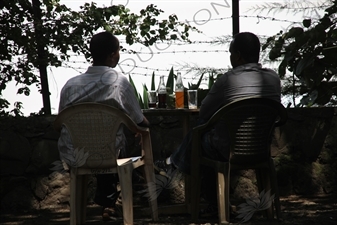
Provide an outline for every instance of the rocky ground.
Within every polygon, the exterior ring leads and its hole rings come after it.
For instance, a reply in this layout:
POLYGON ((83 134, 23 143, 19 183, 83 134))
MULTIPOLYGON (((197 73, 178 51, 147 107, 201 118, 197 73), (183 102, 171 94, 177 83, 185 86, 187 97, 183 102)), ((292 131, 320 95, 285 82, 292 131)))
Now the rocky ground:
MULTIPOLYGON (((282 216, 283 218, 281 222, 275 221, 267 221, 266 219, 256 215, 246 224, 259 225, 275 224, 296 225, 310 224, 311 225, 335 225, 337 222, 337 203, 336 198, 330 195, 310 196, 300 196, 293 195, 281 198, 282 210, 282 216)), ((30 212, 23 212, 19 213, 15 212, 1 212, 0 219, 0 224, 7 225, 62 225, 69 224, 69 209, 67 208, 59 209, 41 210, 30 212)), ((161 215, 158 222, 152 222, 149 218, 137 214, 137 207, 135 210, 135 219, 134 224, 140 225, 147 224, 151 225, 172 224, 178 224, 183 225, 191 224, 189 215, 161 215)), ((122 218, 117 219, 116 221, 102 222, 100 216, 100 207, 94 204, 90 204, 87 209, 87 220, 86 224, 108 224, 115 225, 123 223, 122 218)), ((196 224, 206 224, 208 225, 217 224, 217 218, 203 218, 196 224)), ((237 222, 233 222, 230 224, 240 224, 237 222)))
MULTIPOLYGON (((45 188, 49 194, 43 195, 38 191, 40 198, 45 200, 38 202, 29 196, 33 195, 29 189, 23 189, 26 185, 20 186, 20 182, 6 182, 2 179, 1 183, 11 189, 6 197, 2 199, 0 214, 0 224, 5 225, 69 225, 69 189, 68 184, 64 184, 69 180, 67 173, 62 175, 57 173, 58 176, 54 175, 49 177, 49 181, 59 187, 54 189, 45 188), (67 197, 59 193, 64 192, 67 197), (35 207, 27 207, 31 205, 35 207)), ((259 213, 255 213, 253 218, 244 224, 261 225, 277 224, 292 225, 301 225, 305 224, 312 225, 337 225, 337 199, 335 193, 331 192, 328 194, 318 194, 309 196, 293 195, 281 196, 281 201, 282 221, 269 221, 262 217, 259 213)), ((198 223, 192 223, 188 214, 170 215, 159 215, 159 221, 152 222, 149 216, 149 212, 146 208, 147 206, 147 201, 141 193, 143 186, 139 183, 135 182, 133 198, 135 207, 134 212, 134 224, 139 225, 147 225, 175 224, 179 225, 198 224, 213 225, 217 224, 217 217, 200 218, 198 223)), ((172 187, 166 183, 167 188, 163 189, 158 198, 158 203, 159 207, 181 203, 184 199, 184 180, 180 173, 178 173, 174 183, 171 179, 172 187)), ((123 224, 122 216, 114 221, 104 222, 101 219, 101 208, 89 200, 87 211, 87 220, 86 224, 110 224, 112 225, 123 224)), ((247 182, 237 186, 234 193, 231 198, 231 203, 237 207, 244 199, 240 200, 236 197, 235 193, 240 191, 241 186, 241 196, 245 192, 255 190, 248 190, 247 182)), ((231 216, 231 224, 240 224, 241 221, 231 216)), ((157 179, 165 177, 156 175, 157 179)), ((42 189, 38 187, 36 190, 42 189)))

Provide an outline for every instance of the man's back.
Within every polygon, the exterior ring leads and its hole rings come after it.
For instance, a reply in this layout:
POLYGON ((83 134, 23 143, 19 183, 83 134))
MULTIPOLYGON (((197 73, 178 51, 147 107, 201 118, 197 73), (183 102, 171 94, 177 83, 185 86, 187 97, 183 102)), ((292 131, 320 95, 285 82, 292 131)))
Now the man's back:
MULTIPOLYGON (((119 105, 119 108, 131 117, 132 120, 136 123, 141 123, 143 119, 143 115, 134 93, 133 88, 124 75, 120 74, 110 67, 104 66, 91 66, 85 73, 72 78, 66 83, 61 92, 59 112, 68 106, 79 103, 88 102, 95 102, 113 106, 115 106, 116 101, 119 105)), ((60 157, 66 160, 67 163, 71 163, 75 160, 72 153, 72 145, 68 131, 66 129, 62 129, 58 143, 58 147, 60 152, 60 157)), ((123 130, 121 129, 117 135, 116 146, 124 150, 124 139, 123 130)), ((125 151, 121 149, 121 153, 125 153, 125 151)))
POLYGON ((143 118, 139 105, 134 95, 134 91, 131 85, 128 81, 125 76, 111 68, 104 66, 91 66, 85 73, 71 79, 66 83, 61 92, 59 111, 63 110, 68 105, 84 102, 97 102, 109 105, 113 105, 113 100, 117 101, 120 105, 121 109, 133 119, 136 123, 140 123, 143 118))
POLYGON ((269 69, 262 68, 260 64, 256 63, 250 63, 239 66, 232 70, 226 73, 219 78, 212 88, 209 93, 203 101, 201 106, 199 115, 201 119, 207 120, 222 106, 237 99, 245 97, 255 96, 259 96, 269 98, 280 102, 280 79, 278 75, 273 71, 269 69))

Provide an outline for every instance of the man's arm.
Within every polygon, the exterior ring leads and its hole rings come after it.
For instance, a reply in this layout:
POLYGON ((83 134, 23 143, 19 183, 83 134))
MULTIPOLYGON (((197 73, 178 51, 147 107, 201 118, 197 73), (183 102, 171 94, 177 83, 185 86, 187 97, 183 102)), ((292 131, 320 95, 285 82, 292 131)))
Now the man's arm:
POLYGON ((137 124, 138 126, 145 127, 150 127, 150 123, 144 115, 143 120, 142 122, 137 124))
POLYGON ((207 121, 223 104, 224 100, 224 98, 223 81, 217 80, 213 85, 207 95, 202 102, 199 113, 199 118, 205 120, 203 121, 207 121))

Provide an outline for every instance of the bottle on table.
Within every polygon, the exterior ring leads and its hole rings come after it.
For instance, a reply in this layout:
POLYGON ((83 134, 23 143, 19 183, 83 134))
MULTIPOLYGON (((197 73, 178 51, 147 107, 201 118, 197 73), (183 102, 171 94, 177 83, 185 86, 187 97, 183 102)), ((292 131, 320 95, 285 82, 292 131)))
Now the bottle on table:
POLYGON ((160 79, 158 90, 158 108, 166 108, 166 100, 167 96, 166 98, 167 93, 166 88, 164 81, 164 76, 161 76, 160 79))
POLYGON ((182 80, 181 73, 179 72, 177 72, 177 77, 175 87, 175 104, 176 108, 184 108, 184 88, 182 80))

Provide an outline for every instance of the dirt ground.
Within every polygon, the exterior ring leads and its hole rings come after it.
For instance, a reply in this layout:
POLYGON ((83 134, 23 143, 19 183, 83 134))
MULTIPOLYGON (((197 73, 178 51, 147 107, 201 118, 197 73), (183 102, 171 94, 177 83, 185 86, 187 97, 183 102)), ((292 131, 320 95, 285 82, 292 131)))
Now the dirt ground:
MULTIPOLYGON (((291 195, 286 197, 281 197, 282 213, 282 221, 269 221, 258 215, 254 215, 252 219, 244 224, 259 225, 275 224, 296 225, 333 225, 337 225, 337 203, 336 198, 330 195, 312 196, 305 196, 307 197, 291 195)), ((16 212, 6 213, 0 213, 0 224, 7 225, 62 225, 69 224, 69 209, 52 209, 48 210, 39 210, 34 212, 14 213, 16 212)), ((202 218, 196 223, 191 223, 189 215, 159 215, 159 221, 153 222, 147 217, 137 214, 137 208, 134 209, 135 219, 134 224, 139 225, 147 224, 152 225, 156 225, 167 224, 165 225, 176 224, 184 225, 191 224, 204 224, 210 225, 217 224, 217 218, 202 218)), ((101 221, 101 208, 94 204, 87 207, 87 220, 86 224, 97 224, 112 225, 123 224, 122 217, 114 221, 105 222, 101 221)), ((234 219, 231 224, 238 224, 240 223, 234 219)))

